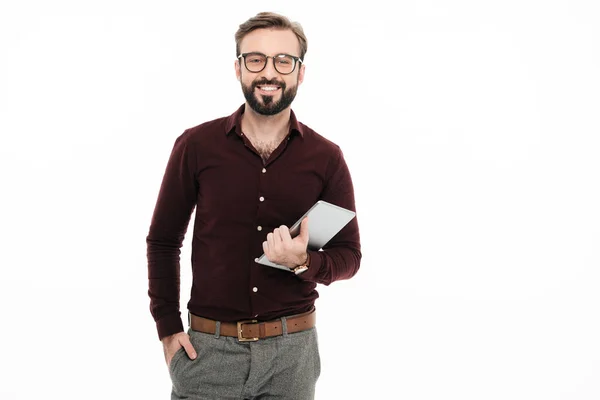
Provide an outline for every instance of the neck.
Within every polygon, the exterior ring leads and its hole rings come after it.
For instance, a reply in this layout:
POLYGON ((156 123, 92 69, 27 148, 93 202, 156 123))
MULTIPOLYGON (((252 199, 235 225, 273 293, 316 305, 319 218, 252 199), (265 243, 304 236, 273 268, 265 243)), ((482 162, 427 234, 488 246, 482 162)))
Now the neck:
POLYGON ((291 113, 291 109, 288 107, 276 115, 266 116, 256 113, 246 102, 245 110, 243 114, 241 123, 243 132, 248 135, 249 134, 255 137, 267 140, 276 138, 282 136, 284 136, 288 133, 291 113))

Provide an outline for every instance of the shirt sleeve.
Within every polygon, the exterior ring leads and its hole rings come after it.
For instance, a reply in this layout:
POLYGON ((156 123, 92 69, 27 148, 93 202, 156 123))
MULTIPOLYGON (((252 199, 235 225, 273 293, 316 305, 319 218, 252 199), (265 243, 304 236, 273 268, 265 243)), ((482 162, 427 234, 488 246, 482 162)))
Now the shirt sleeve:
POLYGON ((150 306, 150 310, 156 324, 159 339, 178 332, 183 331, 180 308, 180 251, 196 202, 198 189, 196 175, 196 155, 190 143, 190 138, 186 131, 176 139, 168 161, 159 192, 146 241, 147 245, 147 252, 150 306))
MULTIPOLYGON (((338 280, 348 279, 354 276, 359 268, 362 255, 361 250, 358 220, 356 216, 323 247, 322 251, 309 251, 310 257, 309 269, 298 276, 304 280, 327 285, 338 280)), ((354 190, 351 175, 340 148, 338 147, 336 156, 332 157, 327 181, 320 198, 325 201, 356 212, 354 190)))

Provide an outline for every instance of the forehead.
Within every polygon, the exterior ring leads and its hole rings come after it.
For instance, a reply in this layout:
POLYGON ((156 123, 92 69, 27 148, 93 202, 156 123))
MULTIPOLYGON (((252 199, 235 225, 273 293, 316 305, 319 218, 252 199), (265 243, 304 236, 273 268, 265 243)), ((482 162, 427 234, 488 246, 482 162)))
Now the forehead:
POLYGON ((296 36, 291 30, 271 29, 258 29, 251 32, 244 37, 240 44, 240 53, 255 52, 260 52, 269 55, 284 53, 292 55, 299 56, 299 42, 296 36))

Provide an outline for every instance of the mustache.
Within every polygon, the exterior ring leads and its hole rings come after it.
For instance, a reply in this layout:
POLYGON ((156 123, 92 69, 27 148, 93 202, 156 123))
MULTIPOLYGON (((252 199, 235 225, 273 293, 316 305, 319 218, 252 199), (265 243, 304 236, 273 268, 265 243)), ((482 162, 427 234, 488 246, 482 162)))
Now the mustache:
POLYGON ((276 79, 271 80, 263 79, 259 79, 261 80, 254 81, 252 84, 252 89, 254 89, 258 86, 267 85, 275 85, 280 87, 285 90, 286 86, 284 82, 277 81, 276 79))

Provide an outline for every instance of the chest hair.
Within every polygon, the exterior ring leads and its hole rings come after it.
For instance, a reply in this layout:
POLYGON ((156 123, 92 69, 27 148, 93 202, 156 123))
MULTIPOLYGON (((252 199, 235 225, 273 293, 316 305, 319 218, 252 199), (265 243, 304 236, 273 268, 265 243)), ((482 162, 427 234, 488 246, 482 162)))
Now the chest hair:
POLYGON ((279 138, 269 141, 265 141, 254 138, 249 138, 252 144, 265 163, 270 156, 277 148, 280 144, 283 139, 279 138))

